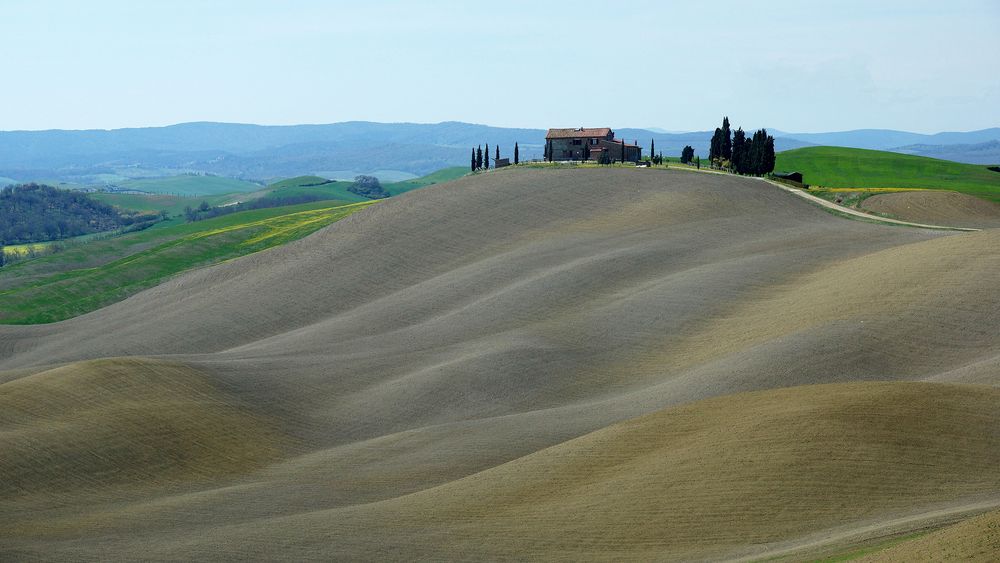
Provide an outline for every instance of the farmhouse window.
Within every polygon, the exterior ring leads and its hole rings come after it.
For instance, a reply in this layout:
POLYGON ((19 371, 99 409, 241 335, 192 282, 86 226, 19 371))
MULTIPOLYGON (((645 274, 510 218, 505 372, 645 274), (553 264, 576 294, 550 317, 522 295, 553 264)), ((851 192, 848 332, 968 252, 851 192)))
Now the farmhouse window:
POLYGON ((574 139, 573 141, 573 145, 581 145, 582 143, 581 139, 574 139))

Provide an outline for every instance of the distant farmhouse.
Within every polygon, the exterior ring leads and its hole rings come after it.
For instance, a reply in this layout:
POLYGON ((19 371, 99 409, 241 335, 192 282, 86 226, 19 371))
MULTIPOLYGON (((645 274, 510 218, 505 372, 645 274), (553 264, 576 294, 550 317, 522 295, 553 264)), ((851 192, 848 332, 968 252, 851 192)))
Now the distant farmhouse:
POLYGON ((599 160, 601 153, 607 150, 611 161, 639 162, 642 148, 636 144, 630 144, 614 138, 614 132, 609 128, 580 128, 575 129, 549 129, 546 135, 546 156, 549 161, 560 161, 599 160))

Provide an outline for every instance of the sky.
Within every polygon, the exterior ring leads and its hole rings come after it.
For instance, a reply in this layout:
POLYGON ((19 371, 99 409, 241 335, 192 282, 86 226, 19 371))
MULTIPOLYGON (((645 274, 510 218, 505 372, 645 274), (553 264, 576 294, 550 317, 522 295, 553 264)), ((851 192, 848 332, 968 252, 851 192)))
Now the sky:
POLYGON ((194 121, 272 124, 327 123, 356 120, 427 123, 461 121, 508 127, 656 127, 673 131, 712 130, 724 115, 745 129, 764 126, 791 133, 876 128, 898 129, 924 133, 973 130, 1000 126, 1000 0, 816 1, 793 0, 692 2, 579 0, 573 2, 511 1, 258 1, 254 0, 88 1, 0 0, 0 130, 76 129, 157 126, 194 121))

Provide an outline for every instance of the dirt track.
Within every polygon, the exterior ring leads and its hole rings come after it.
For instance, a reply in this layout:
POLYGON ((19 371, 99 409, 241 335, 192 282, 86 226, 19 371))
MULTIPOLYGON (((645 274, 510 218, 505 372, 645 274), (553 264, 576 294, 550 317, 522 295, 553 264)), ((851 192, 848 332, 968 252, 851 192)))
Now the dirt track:
MULTIPOLYGON (((927 409, 942 409, 941 422, 975 440, 996 430, 1000 360, 1000 298, 993 282, 1000 265, 1000 230, 962 233, 909 229, 844 220, 760 181, 673 170, 504 170, 414 192, 380 203, 293 244, 197 271, 75 320, 37 327, 0 327, 0 398, 16 385, 24 419, 0 419, 0 429, 20 431, 18 459, 2 471, 32 485, 7 494, 0 515, 21 522, 0 545, 0 554, 70 559, 107 557, 280 558, 555 556, 566 537, 595 557, 722 557, 745 552, 740 540, 676 521, 677 514, 654 506, 640 516, 626 510, 643 496, 684 494, 692 506, 726 511, 725 493, 691 483, 634 481, 643 472, 608 474, 609 482, 567 481, 574 493, 551 499, 553 510, 594 511, 703 537, 673 542, 668 534, 603 544, 570 522, 526 531, 516 523, 545 507, 546 491, 524 492, 584 440, 591 457, 600 456, 601 436, 640 416, 675 417, 669 407, 713 410, 698 401, 744 392, 828 383, 929 380, 927 409), (106 483, 86 477, 103 450, 160 435, 141 421, 170 428, 184 418, 189 436, 223 435, 222 444, 259 443, 268 446, 239 464, 179 449, 186 471, 133 456, 138 481, 106 483), (95 396, 120 397, 139 412, 104 409, 101 420, 122 429, 116 436, 90 435, 86 448, 70 447, 90 416, 60 418, 43 405, 47 393, 83 393, 98 381, 95 396), (153 378, 166 364, 173 375, 156 396, 141 396, 93 374, 93 362, 33 375, 55 364, 111 357, 135 357, 132 367, 107 366, 153 378), (458 499, 478 496, 479 488, 509 491, 494 507, 513 517, 476 527, 458 499), (633 479, 634 490, 611 504, 601 489, 619 479, 633 479), (31 477, 36 466, 59 467, 31 477), (414 517, 394 520, 397 509, 414 517)), ((863 517, 849 510, 849 497, 814 498, 804 491, 783 499, 794 517, 784 529, 772 514, 748 515, 755 543, 790 541, 838 526, 919 511, 931 504, 996 493, 998 484, 977 476, 998 447, 991 442, 961 453, 935 443, 932 429, 910 436, 916 450, 874 460, 870 474, 882 475, 912 453, 935 462, 918 474, 957 483, 933 498, 903 492, 921 483, 904 470, 874 493, 863 517)), ((810 387, 800 395, 769 395, 759 400, 791 409, 788 420, 776 410, 774 428, 794 419, 795 434, 764 433, 781 443, 820 432, 835 413, 809 415, 810 387)), ((914 384, 897 383, 849 391, 891 421, 914 384)), ((656 448, 695 466, 720 457, 711 440, 691 451, 680 434, 656 448)), ((806 448, 801 479, 825 480, 829 450, 806 448)), ((746 449, 743 463, 768 463, 768 449, 746 449)), ((861 419, 849 417, 844 433, 862 432, 861 419)), ((868 481, 848 472, 845 488, 868 481)), ((747 437, 757 436, 752 416, 745 421, 747 437)), ((736 397, 725 408, 742 409, 736 397)))

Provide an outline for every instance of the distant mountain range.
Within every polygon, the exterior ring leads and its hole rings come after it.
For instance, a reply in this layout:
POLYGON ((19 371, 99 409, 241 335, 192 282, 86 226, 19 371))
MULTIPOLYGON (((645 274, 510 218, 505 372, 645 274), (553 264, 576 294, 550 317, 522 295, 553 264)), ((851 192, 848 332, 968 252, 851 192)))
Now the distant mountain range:
POLYGON ((975 164, 1000 164, 1000 140, 992 140, 987 142, 971 144, 937 145, 917 144, 904 146, 893 149, 894 151, 904 153, 975 164))
MULTIPOLYGON (((511 156, 515 141, 519 143, 521 159, 542 158, 545 130, 504 128, 458 122, 432 124, 349 122, 322 125, 274 126, 201 122, 162 127, 104 130, 0 131, 0 182, 53 181, 86 184, 112 184, 131 178, 166 176, 194 172, 254 180, 268 180, 311 173, 337 179, 371 172, 386 179, 404 180, 450 166, 467 165, 472 147, 487 144, 501 146, 502 156, 511 156)), ((789 133, 773 130, 778 151, 814 145, 831 145, 896 151, 974 163, 1000 163, 1000 127, 978 131, 929 135, 889 130, 864 130, 824 133, 789 133)), ((616 129, 619 138, 636 140, 648 150, 651 138, 658 152, 673 155, 689 144, 702 156, 707 155, 711 131, 672 133, 661 129, 616 129)))

